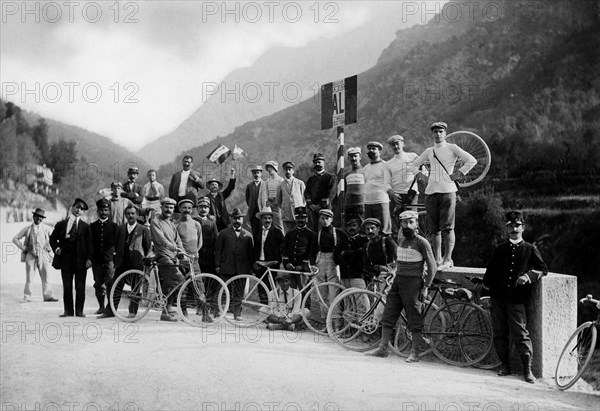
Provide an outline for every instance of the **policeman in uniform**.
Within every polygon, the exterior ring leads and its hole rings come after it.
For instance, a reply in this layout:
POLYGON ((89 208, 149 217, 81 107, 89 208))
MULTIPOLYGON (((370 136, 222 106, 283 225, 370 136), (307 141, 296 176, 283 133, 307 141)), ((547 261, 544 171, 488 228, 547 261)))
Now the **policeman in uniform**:
MULTIPOLYGON (((306 207, 295 207, 294 214, 296 225, 294 229, 286 234, 282 243, 281 250, 283 264, 286 270, 309 272, 308 264, 310 251, 310 246, 313 240, 314 232, 306 226, 308 218, 306 207)), ((302 289, 304 276, 299 276, 299 278, 292 278, 292 288, 302 289)))
POLYGON ((526 306, 531 297, 532 284, 548 273, 548 269, 535 245, 524 241, 522 235, 525 227, 523 213, 519 211, 511 211, 506 214, 506 225, 509 237, 508 241, 501 243, 494 252, 487 269, 483 281, 484 287, 489 290, 492 303, 491 314, 494 337, 494 346, 502 363, 498 375, 502 376, 510 374, 509 351, 509 338, 514 343, 523 363, 525 382, 534 383, 535 379, 531 371, 532 345, 526 325, 526 306))

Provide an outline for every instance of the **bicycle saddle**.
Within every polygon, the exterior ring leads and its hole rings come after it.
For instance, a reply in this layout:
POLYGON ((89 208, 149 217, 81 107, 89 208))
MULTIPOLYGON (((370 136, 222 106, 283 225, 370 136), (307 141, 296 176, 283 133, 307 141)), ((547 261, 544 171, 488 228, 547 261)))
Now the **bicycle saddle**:
POLYGON ((263 267, 268 268, 276 266, 280 264, 278 261, 257 261, 256 264, 263 267))
POLYGON ((144 264, 148 266, 153 264, 153 263, 157 261, 158 257, 155 255, 150 255, 148 256, 143 258, 142 260, 144 264))
POLYGON ((446 298, 461 300, 467 301, 471 301, 473 296, 472 292, 465 288, 448 288, 441 291, 442 295, 446 298))

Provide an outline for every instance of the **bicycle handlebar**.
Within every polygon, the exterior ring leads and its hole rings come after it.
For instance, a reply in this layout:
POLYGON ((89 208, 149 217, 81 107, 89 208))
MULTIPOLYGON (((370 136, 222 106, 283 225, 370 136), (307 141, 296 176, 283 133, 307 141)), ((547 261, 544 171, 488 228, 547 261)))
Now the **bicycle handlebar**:
POLYGON ((595 299, 593 299, 591 294, 589 294, 584 298, 583 298, 578 302, 580 303, 589 302, 593 304, 597 304, 596 305, 600 310, 600 301, 595 299))

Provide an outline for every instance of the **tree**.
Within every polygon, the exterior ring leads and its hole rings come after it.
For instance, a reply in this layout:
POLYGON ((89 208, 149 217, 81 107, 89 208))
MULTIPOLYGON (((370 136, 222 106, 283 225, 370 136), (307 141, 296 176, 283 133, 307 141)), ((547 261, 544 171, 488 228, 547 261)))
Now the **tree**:
POLYGON ((51 145, 49 151, 49 156, 47 165, 53 170, 55 183, 59 183, 68 175, 71 170, 72 173, 73 168, 77 162, 77 158, 76 141, 67 141, 60 139, 59 141, 51 145))
POLYGON ((48 163, 49 150, 48 137, 48 124, 44 118, 40 118, 37 125, 33 129, 33 140, 39 152, 40 156, 40 163, 48 163))

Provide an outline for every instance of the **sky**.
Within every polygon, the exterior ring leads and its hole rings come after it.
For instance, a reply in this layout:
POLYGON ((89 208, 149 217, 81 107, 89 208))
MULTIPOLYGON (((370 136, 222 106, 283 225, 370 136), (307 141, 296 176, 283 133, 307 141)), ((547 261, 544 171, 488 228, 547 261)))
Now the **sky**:
POLYGON ((364 1, 353 2, 345 1, 316 1, 294 2, 274 1, 252 2, 148 1, 2 1, 2 22, 0 32, 0 75, 2 86, 0 96, 26 110, 101 134, 132 150, 136 150, 153 140, 172 131, 201 105, 203 85, 219 82, 232 70, 250 65, 269 49, 278 46, 301 46, 320 37, 333 37, 358 27, 382 12, 391 2, 364 1))

